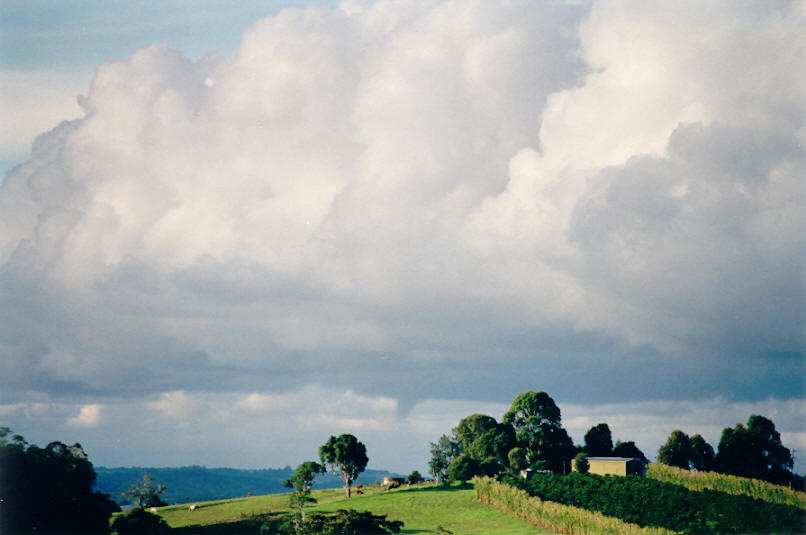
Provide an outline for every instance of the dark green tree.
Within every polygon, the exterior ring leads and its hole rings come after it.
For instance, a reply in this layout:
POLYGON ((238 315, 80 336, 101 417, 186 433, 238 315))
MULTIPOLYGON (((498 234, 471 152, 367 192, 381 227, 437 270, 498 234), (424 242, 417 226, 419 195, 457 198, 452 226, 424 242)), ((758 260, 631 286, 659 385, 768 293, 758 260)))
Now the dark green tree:
POLYGON ((584 450, 590 457, 603 456, 612 456, 613 446, 611 432, 607 423, 600 423, 588 430, 584 437, 585 446, 584 450))
POLYGON ((708 471, 713 470, 715 457, 714 451, 711 445, 707 443, 701 435, 697 434, 691 436, 691 445, 692 449, 691 456, 691 468, 698 471, 708 471))
POLYGON ((122 497, 127 499, 137 507, 142 509, 152 507, 160 507, 168 504, 162 500, 160 495, 168 488, 163 484, 154 484, 153 477, 149 474, 143 474, 141 479, 133 483, 129 489, 122 493, 122 497))
POLYGON ((659 463, 686 469, 690 469, 691 452, 692 452, 691 439, 687 434, 680 430, 673 430, 667 440, 659 449, 657 458, 659 463))
POLYGON ((788 484, 792 479, 793 460, 790 450, 782 445, 780 436, 771 420, 759 415, 751 415, 745 428, 738 422, 734 428, 723 429, 715 460, 716 470, 723 473, 765 480, 779 484, 788 484))
POLYGON ((648 462, 648 460, 642 451, 637 447, 633 441, 629 441, 625 442, 617 441, 613 449, 613 456, 628 458, 638 458, 645 462, 648 462))
POLYGON ((509 424, 499 423, 492 417, 480 414, 475 414, 462 419, 453 431, 461 451, 469 455, 479 462, 492 458, 497 461, 498 466, 508 466, 508 452, 517 444, 513 427, 509 424))
POLYGON ((528 462, 526 456, 526 452, 523 448, 515 447, 510 450, 508 454, 508 460, 509 468, 513 471, 518 472, 527 468, 528 466, 528 462))
POLYGON ((413 485, 421 482, 424 480, 418 470, 413 470, 408 476, 406 480, 406 481, 409 485, 413 485))
POLYGON ((588 473, 589 469, 589 464, 587 459, 588 455, 584 452, 579 452, 575 457, 573 463, 576 471, 583 474, 588 473))
POLYGON ((158 515, 151 513, 139 508, 135 508, 127 514, 116 517, 111 525, 111 529, 112 535, 150 535, 167 534, 171 532, 170 526, 158 515))
POLYGON ((340 476, 345 486, 347 498, 351 498, 351 484, 366 467, 368 460, 365 445, 358 441, 356 437, 350 434, 343 434, 337 437, 331 436, 327 442, 319 448, 319 453, 322 464, 327 464, 336 475, 340 476))
POLYGON ((112 513, 121 510, 106 494, 95 493, 92 489, 96 476, 93 466, 80 444, 68 446, 61 442, 52 442, 44 448, 28 444, 22 436, 12 435, 10 429, 3 427, 0 431, 0 533, 28 533, 65 535, 76 534, 105 534, 109 532, 109 519, 112 513))
POLYGON ((526 456, 530 466, 535 467, 539 461, 543 461, 553 472, 564 473, 570 470, 570 461, 575 453, 573 442, 561 424, 561 416, 559 408, 551 397, 544 392, 527 391, 519 394, 514 400, 509 411, 504 416, 504 422, 513 426, 518 443, 526 452, 526 456))
POLYGON ((447 480, 447 471, 450 464, 462 451, 457 441, 446 435, 442 435, 436 443, 430 443, 430 448, 431 458, 429 462, 429 468, 430 472, 434 477, 438 484, 447 480))
POLYGON ((462 454, 452 461, 448 469, 448 478, 453 481, 458 481, 463 483, 471 479, 475 476, 481 474, 480 469, 479 462, 466 454, 462 454))

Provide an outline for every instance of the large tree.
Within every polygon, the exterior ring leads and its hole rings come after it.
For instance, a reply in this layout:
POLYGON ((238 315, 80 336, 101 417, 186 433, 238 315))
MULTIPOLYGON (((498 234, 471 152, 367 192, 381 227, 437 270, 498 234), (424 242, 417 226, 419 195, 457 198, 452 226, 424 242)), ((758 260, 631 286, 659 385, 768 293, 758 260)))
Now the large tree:
POLYGON ((691 466, 694 470, 701 471, 710 471, 714 469, 715 454, 712 446, 706 442, 702 436, 697 434, 691 436, 691 445, 692 449, 691 458, 691 466))
POLYGON ((681 430, 673 430, 667 440, 659 449, 657 458, 659 463, 682 468, 687 470, 691 468, 692 446, 690 437, 681 430))
POLYGON ((613 455, 618 457, 633 458, 638 458, 645 462, 648 462, 648 460, 642 451, 637 447, 633 441, 627 441, 625 442, 617 441, 613 449, 613 455))
POLYGON ((600 423, 588 430, 584 437, 585 446, 584 450, 590 457, 603 456, 612 456, 613 446, 611 432, 607 423, 600 423))
POLYGON ((780 435, 771 420, 759 415, 751 415, 745 428, 740 422, 733 428, 723 429, 715 460, 716 470, 728 474, 761 479, 780 484, 788 484, 792 479, 793 460, 790 450, 783 446, 780 435))
POLYGON ((508 453, 517 444, 513 427, 505 423, 498 423, 493 417, 480 414, 474 414, 462 419, 454 430, 454 435, 461 451, 469 455, 474 459, 480 462, 493 458, 500 467, 508 464, 508 453))
POLYGON ((291 526, 295 533, 302 533, 305 529, 306 521, 305 506, 312 503, 316 503, 316 499, 311 496, 311 488, 316 475, 325 472, 325 467, 313 461, 306 461, 299 465, 293 475, 285 482, 285 486, 294 490, 289 497, 289 505, 292 511, 286 520, 291 526))
POLYGON ((526 452, 527 460, 531 466, 546 465, 553 471, 565 473, 570 470, 570 461, 575 453, 573 442, 561 424, 561 414, 559 408, 551 397, 544 392, 527 391, 517 395, 512 404, 510 409, 504 416, 504 422, 513 426, 518 443, 526 452))
POLYGON ((69 446, 57 441, 49 443, 45 448, 27 444, 23 437, 15 434, 9 442, 10 428, 0 428, 0 533, 77 534, 105 534, 109 532, 109 519, 112 513, 121 509, 106 495, 93 492, 92 488, 97 474, 80 444, 69 446))
POLYGON ((331 436, 327 442, 319 448, 319 453, 322 463, 330 466, 332 471, 341 478, 345 486, 347 498, 351 498, 351 484, 366 467, 368 460, 365 445, 358 441, 356 437, 350 434, 343 434, 337 437, 331 436))

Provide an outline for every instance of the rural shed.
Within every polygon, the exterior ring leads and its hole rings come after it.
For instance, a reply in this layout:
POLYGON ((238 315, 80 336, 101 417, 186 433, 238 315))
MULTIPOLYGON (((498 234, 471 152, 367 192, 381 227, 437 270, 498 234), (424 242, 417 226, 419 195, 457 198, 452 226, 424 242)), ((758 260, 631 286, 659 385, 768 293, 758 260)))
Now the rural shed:
POLYGON ((645 463, 640 459, 636 458, 614 457, 588 457, 589 473, 601 475, 618 475, 622 476, 631 475, 644 475, 646 471, 645 463))

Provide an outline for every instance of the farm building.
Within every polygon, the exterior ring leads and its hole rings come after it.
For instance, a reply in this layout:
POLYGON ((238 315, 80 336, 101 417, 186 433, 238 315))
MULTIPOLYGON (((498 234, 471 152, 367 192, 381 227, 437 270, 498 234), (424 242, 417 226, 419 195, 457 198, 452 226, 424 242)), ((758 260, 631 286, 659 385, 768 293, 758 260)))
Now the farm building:
POLYGON ((587 459, 589 466, 588 472, 592 474, 605 475, 618 475, 622 476, 629 475, 644 475, 646 471, 646 467, 643 461, 637 458, 615 457, 588 457, 587 459))

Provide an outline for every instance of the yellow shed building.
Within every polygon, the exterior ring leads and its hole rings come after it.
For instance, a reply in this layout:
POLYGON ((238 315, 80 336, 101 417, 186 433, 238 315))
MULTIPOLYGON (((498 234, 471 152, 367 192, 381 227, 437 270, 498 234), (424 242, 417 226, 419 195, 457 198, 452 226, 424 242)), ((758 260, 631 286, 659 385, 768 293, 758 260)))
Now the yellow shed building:
POLYGON ((601 475, 617 475, 621 476, 632 475, 644 475, 646 470, 643 462, 639 459, 635 458, 613 457, 588 457, 589 473, 601 475))

